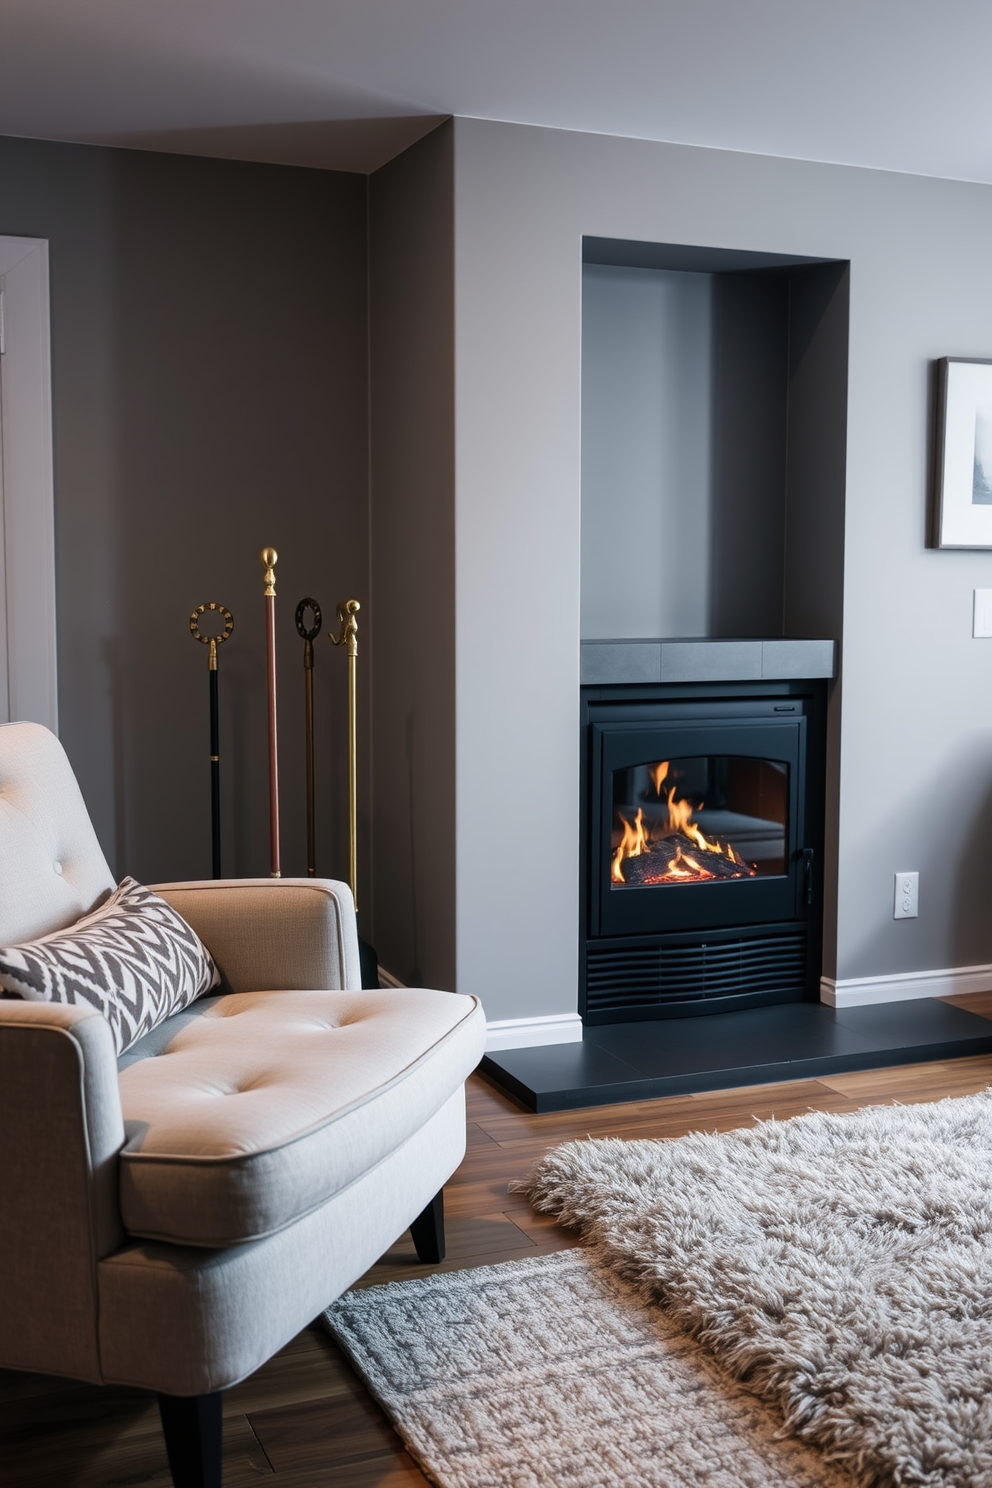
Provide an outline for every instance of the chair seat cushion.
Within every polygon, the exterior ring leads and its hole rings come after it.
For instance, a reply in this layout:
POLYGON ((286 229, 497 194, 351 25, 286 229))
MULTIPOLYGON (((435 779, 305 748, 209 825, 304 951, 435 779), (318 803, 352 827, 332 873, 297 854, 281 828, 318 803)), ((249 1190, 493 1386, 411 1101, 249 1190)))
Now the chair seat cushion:
POLYGON ((428 1120, 460 1086, 482 1056, 486 1022, 477 999, 439 991, 404 989, 377 991, 264 991, 203 999, 159 1028, 121 1071, 120 1086, 127 1141, 121 1156, 121 1207, 124 1224, 132 1236, 219 1248, 274 1233, 316 1208, 389 1155, 428 1120))

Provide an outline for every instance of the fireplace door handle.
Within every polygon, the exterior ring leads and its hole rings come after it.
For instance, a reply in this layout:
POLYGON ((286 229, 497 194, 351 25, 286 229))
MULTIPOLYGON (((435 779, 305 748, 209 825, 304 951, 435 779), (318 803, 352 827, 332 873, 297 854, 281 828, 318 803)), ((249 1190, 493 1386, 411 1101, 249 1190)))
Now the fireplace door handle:
POLYGON ((805 899, 806 907, 811 907, 813 903, 813 863, 814 853, 812 848, 806 848, 802 850, 805 899))

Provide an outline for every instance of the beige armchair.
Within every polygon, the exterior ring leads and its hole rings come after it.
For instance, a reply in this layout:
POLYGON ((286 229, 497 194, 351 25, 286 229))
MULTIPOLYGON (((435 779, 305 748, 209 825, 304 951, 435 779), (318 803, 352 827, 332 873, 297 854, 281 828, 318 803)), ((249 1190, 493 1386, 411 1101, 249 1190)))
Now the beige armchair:
MULTIPOLYGON (((176 1488, 220 1488, 221 1392, 255 1370, 357 1278, 410 1225, 423 1260, 444 1255, 440 1190, 465 1153, 464 1080, 482 1054, 486 1021, 476 999, 432 990, 360 991, 354 910, 347 887, 333 881, 265 879, 157 886, 211 949, 221 975, 220 988, 167 1020, 117 1059, 107 1021, 89 1006, 0 1000, 0 1129, 3 1133, 0 1227, 0 1366, 145 1388, 157 1393, 176 1488)), ((115 886, 61 745, 39 725, 0 726, 0 946, 23 942, 72 924, 115 886)))

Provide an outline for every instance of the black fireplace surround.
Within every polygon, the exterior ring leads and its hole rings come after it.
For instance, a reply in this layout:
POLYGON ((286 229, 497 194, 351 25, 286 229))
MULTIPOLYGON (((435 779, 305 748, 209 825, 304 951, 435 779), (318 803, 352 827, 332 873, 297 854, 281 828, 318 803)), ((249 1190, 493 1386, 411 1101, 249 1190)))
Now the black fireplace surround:
POLYGON ((821 964, 822 874, 826 682, 763 681, 759 682, 583 686, 582 691, 582 800, 580 974, 580 1012, 586 1026, 731 1011, 780 1003, 818 1000, 821 964))

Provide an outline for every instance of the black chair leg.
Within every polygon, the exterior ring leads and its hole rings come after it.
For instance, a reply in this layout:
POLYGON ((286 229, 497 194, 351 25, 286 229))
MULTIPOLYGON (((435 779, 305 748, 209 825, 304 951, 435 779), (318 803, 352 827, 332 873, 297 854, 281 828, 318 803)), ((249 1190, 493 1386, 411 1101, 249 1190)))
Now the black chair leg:
POLYGON ((424 1210, 411 1224, 410 1229, 417 1255, 423 1263, 437 1264, 444 1260, 445 1249, 443 1195, 443 1190, 438 1192, 424 1210))
POLYGON ((159 1394, 158 1401, 169 1464, 175 1488, 222 1488, 222 1393, 216 1392, 199 1396, 183 1397, 159 1394))

